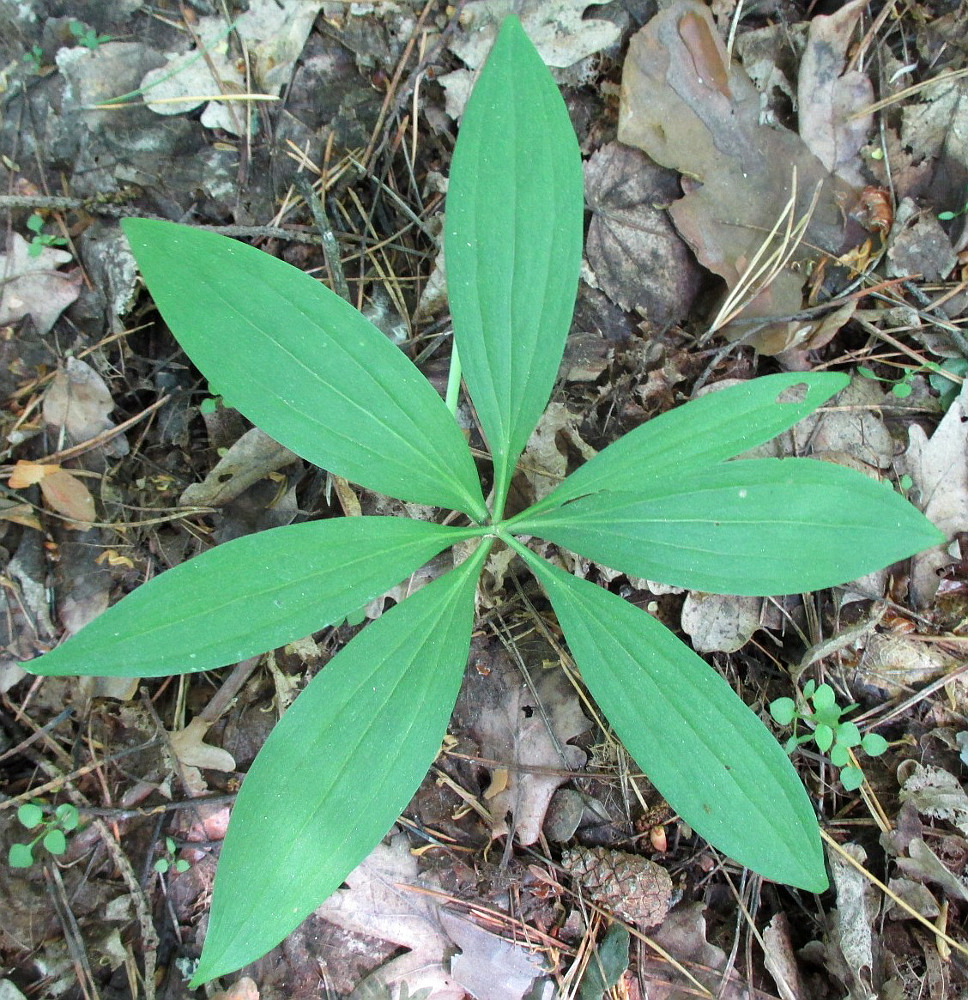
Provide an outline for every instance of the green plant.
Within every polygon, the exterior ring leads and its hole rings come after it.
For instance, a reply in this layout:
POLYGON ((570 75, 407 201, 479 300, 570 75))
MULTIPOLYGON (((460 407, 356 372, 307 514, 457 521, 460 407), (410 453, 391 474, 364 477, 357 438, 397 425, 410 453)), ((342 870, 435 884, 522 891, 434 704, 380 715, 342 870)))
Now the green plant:
POLYGON ((66 835, 77 828, 79 820, 78 809, 68 802, 57 806, 51 818, 45 820, 43 807, 35 803, 27 803, 19 807, 17 814, 18 821, 25 829, 39 831, 29 843, 15 843, 10 846, 8 854, 8 864, 14 868, 27 868, 34 864, 33 850, 40 841, 49 854, 58 855, 65 853, 67 846, 66 835))
POLYGON ((188 870, 190 866, 188 861, 184 859, 176 859, 177 850, 175 842, 171 836, 165 838, 165 850, 164 855, 158 858, 155 862, 153 866, 154 871, 162 875, 166 874, 173 869, 178 873, 182 873, 188 870))
POLYGON ((959 209, 952 211, 942 211, 937 214, 937 218, 941 221, 950 221, 968 212, 968 201, 959 209))
POLYGON ((840 770, 840 779, 845 789, 852 792, 862 784, 864 776, 860 768, 850 763, 850 749, 859 746, 871 758, 884 753, 888 747, 887 741, 877 733, 868 733, 862 737, 855 723, 841 719, 843 715, 857 708, 856 703, 843 707, 838 706, 833 688, 827 684, 818 685, 811 679, 804 685, 800 706, 790 697, 780 697, 769 705, 770 714, 777 723, 784 726, 794 725, 794 732, 785 745, 786 752, 791 753, 799 746, 812 740, 821 753, 828 754, 832 764, 840 770), (806 723, 812 730, 802 735, 796 734, 799 722, 806 723))
POLYGON ((44 247, 65 246, 69 244, 65 238, 49 234, 43 233, 44 221, 42 216, 37 213, 31 213, 26 222, 26 227, 33 235, 28 246, 28 255, 32 257, 39 257, 44 247))
POLYGON ((910 396, 913 390, 914 377, 920 369, 912 368, 904 368, 901 377, 897 379, 891 379, 880 377, 870 368, 866 366, 858 366, 857 371, 862 377, 890 385, 892 394, 901 400, 910 396))
POLYGON ((40 75, 42 68, 44 53, 43 48, 39 45, 34 45, 23 54, 22 59, 25 65, 27 72, 34 75, 40 75))
POLYGON ((98 49, 101 44, 112 40, 112 36, 98 34, 95 29, 79 21, 73 20, 68 24, 68 29, 79 45, 87 48, 93 51, 98 49))
POLYGON ((284 644, 347 616, 452 544, 478 543, 464 561, 366 626, 315 676, 275 727, 244 780, 221 853, 209 926, 195 984, 237 969, 274 946, 339 885, 388 830, 415 791, 439 749, 463 674, 470 643, 477 576, 495 542, 511 546, 542 584, 588 688, 631 754, 688 825, 727 854, 771 879, 819 892, 828 886, 816 815, 789 759, 767 729, 721 677, 651 616, 589 581, 574 577, 527 548, 528 535, 556 543, 628 574, 702 590, 751 595, 794 593, 841 583, 943 541, 942 534, 892 489, 842 467, 801 458, 726 461, 792 426, 848 383, 843 374, 778 374, 710 394, 657 418, 607 447, 526 512, 505 516, 513 470, 553 389, 571 320, 582 253, 583 179, 578 144, 558 89, 515 17, 505 21, 468 104, 453 157, 447 205, 445 245, 455 347, 492 458, 491 503, 487 505, 474 459, 449 408, 404 354, 346 302, 285 262, 218 235, 160 221, 131 219, 122 224, 158 309, 196 366, 256 425, 307 460, 371 490, 460 513, 464 525, 375 517, 336 518, 292 525, 231 541, 159 575, 28 668, 37 674, 155 676, 216 668, 284 644))
POLYGON ((928 366, 931 371, 929 377, 929 383, 933 389, 939 393, 942 408, 945 413, 958 397, 961 391, 963 380, 968 374, 968 359, 960 357, 947 358, 940 364, 931 361, 928 366))

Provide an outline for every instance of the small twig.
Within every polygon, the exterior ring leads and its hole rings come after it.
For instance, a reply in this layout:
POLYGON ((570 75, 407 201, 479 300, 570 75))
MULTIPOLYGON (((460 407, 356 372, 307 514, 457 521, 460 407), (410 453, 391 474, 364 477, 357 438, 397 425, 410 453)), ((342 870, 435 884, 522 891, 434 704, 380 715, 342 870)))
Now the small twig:
POLYGON ((343 271, 338 244, 321 198, 317 196, 311 184, 304 174, 296 174, 295 185, 301 196, 311 210, 320 239, 324 256, 333 286, 333 290, 342 298, 352 304, 351 294, 343 271))
POLYGON ((145 410, 114 427, 107 429, 94 437, 73 446, 37 460, 37 464, 58 464, 74 458, 106 443, 124 432, 166 403, 172 398, 170 394, 162 397, 148 406, 145 410))

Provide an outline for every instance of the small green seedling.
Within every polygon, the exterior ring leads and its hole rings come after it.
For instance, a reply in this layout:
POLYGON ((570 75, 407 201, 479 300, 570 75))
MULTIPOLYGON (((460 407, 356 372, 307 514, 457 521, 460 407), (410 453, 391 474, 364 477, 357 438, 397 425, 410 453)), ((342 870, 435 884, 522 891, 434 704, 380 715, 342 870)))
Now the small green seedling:
POLYGON ((777 723, 784 726, 793 724, 794 732, 785 745, 786 752, 791 753, 800 745, 813 741, 821 753, 828 754, 832 764, 840 770, 840 779, 845 789, 851 791, 859 788, 865 778, 861 769, 851 764, 849 750, 859 746, 870 757, 881 756, 888 747, 887 741, 877 733, 868 733, 862 737, 856 724, 841 717, 857 708, 856 703, 843 707, 838 706, 833 688, 827 684, 818 685, 811 679, 804 685, 800 708, 789 696, 775 699, 769 706, 770 714, 777 723), (811 731, 798 736, 797 729, 802 721, 811 731))
POLYGON ((67 246, 68 242, 65 238, 42 232, 45 223, 43 217, 37 213, 31 213, 26 222, 26 227, 33 235, 28 246, 28 255, 32 257, 39 257, 44 247, 67 246))
POLYGON ((79 822, 79 816, 77 808, 68 802, 57 806, 51 818, 45 820, 43 807, 35 803, 26 803, 17 810, 17 819, 26 830, 37 830, 36 835, 27 843, 15 843, 9 847, 8 862, 11 868, 29 868, 36 862, 33 855, 34 848, 40 843, 51 855, 61 855, 67 851, 67 834, 76 829, 79 822))
POLYGON ((451 410, 406 355, 355 309, 313 278, 260 250, 212 233, 158 220, 130 219, 121 223, 158 310, 196 367, 255 425, 306 460, 367 489, 453 513, 434 521, 372 516, 320 518, 232 540, 155 577, 26 669, 48 675, 164 676, 217 668, 295 641, 357 611, 451 546, 460 546, 464 561, 365 626, 310 682, 277 724, 244 778, 221 851, 208 930, 194 984, 226 974, 264 955, 332 893, 395 823, 438 754, 463 676, 471 640, 478 578, 495 541, 511 547, 540 582, 587 687, 632 757, 688 825, 726 854, 770 879, 818 892, 828 885, 817 818, 795 770, 775 738, 718 673, 648 613, 560 566, 554 545, 625 574, 707 592, 759 596, 810 591, 846 582, 944 541, 944 536, 896 492, 847 468, 808 459, 735 459, 815 411, 849 382, 843 373, 778 374, 710 393, 634 429, 571 473, 549 494, 521 513, 505 511, 515 469, 555 385, 571 321, 581 268, 584 206, 581 156, 564 100, 516 17, 507 17, 465 110, 452 162, 446 208, 445 252, 454 341, 452 387, 463 381, 491 455, 480 470, 451 410), (528 547, 532 537, 544 540, 548 559, 528 547))
POLYGON ((165 838, 165 851, 164 855, 156 860, 153 866, 154 871, 162 875, 167 874, 171 869, 178 873, 183 873, 189 869, 190 863, 186 860, 177 858, 177 847, 173 838, 169 836, 165 838))
POLYGON ((223 403, 222 396, 208 396, 201 400, 199 404, 199 413, 203 415, 210 415, 216 412, 223 403))
POLYGON ((97 50, 101 44, 112 40, 112 36, 106 35, 100 35, 91 27, 79 21, 74 20, 69 23, 68 29, 79 45, 87 48, 93 51, 97 50))
POLYGON ((38 45, 34 45, 22 56, 27 72, 33 75, 40 75, 42 71, 44 52, 43 48, 38 45))
POLYGON ((880 377, 870 368, 866 366, 857 366, 857 373, 868 379, 890 385, 892 394, 899 399, 904 399, 910 396, 913 390, 913 379, 920 369, 910 368, 905 368, 900 378, 896 379, 891 379, 880 377))
POLYGON ((941 221, 951 221, 960 216, 964 215, 968 210, 968 201, 966 201, 964 205, 959 209, 955 211, 943 211, 937 214, 937 218, 941 221))

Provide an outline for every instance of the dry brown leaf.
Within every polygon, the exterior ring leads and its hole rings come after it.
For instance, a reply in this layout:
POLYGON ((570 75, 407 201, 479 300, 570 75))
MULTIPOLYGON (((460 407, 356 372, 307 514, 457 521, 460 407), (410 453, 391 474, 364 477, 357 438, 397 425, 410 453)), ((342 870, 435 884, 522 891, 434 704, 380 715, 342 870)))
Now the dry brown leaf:
POLYGON ((568 772, 584 767, 586 753, 568 742, 590 728, 576 694, 561 670, 544 668, 539 662, 529 667, 536 692, 532 694, 519 668, 501 648, 475 648, 474 653, 483 669, 468 670, 455 709, 455 724, 477 742, 482 757, 495 761, 508 772, 508 784, 489 801, 488 807, 494 818, 493 835, 502 836, 509 832, 507 816, 511 815, 511 829, 525 846, 538 840, 547 808, 556 789, 568 780, 568 772))
POLYGON ((73 260, 70 253, 50 247, 43 247, 37 256, 30 256, 30 245, 17 232, 10 235, 7 255, 0 255, 0 326, 15 323, 29 314, 39 334, 49 333, 59 315, 78 298, 83 280, 80 267, 68 272, 57 271, 59 266, 73 260))
POLYGON ((47 464, 25 460, 18 460, 10 474, 8 482, 11 489, 23 489, 38 483, 53 470, 60 467, 56 465, 47 464))
POLYGON ((65 469, 58 468, 40 480, 41 493, 50 507, 68 519, 67 526, 77 530, 85 530, 95 522, 95 502, 87 486, 73 474, 65 469))
POLYGON ((6 498, 0 498, 0 520, 4 520, 37 530, 41 530, 41 524, 31 505, 6 498))
POLYGON ((196 716, 189 723, 187 727, 171 734, 170 741, 172 749, 183 766, 230 772, 235 770, 235 760, 228 751, 205 743, 204 737, 211 724, 200 716, 196 716))
POLYGON ((957 265, 957 255, 948 235, 943 228, 934 212, 921 209, 909 198, 905 198, 898 207, 889 238, 887 272, 890 277, 921 277, 930 281, 944 280, 957 265))
MULTIPOLYGON (((926 642, 900 634, 873 632, 862 643, 863 653, 851 678, 851 684, 858 683, 884 691, 891 698, 905 697, 914 688, 918 688, 954 670, 959 664, 958 658, 937 643, 926 642)), ((952 682, 959 691, 964 691, 963 684, 956 680, 952 682)))
MULTIPOLYGON (((839 254, 844 248, 844 228, 840 203, 853 203, 853 189, 832 176, 795 133, 759 124, 760 95, 740 66, 730 62, 707 7, 696 0, 674 0, 633 37, 623 73, 619 128, 619 140, 643 149, 652 159, 697 180, 687 186, 687 194, 669 208, 674 223, 703 265, 723 278, 730 289, 735 289, 792 195, 796 167, 796 198, 792 215, 798 220, 805 214, 816 192, 817 201, 802 243, 790 261, 801 265, 824 251, 839 254)), ((803 273, 787 267, 767 287, 759 289, 743 316, 783 316, 800 310, 803 273)), ((775 353, 789 346, 785 331, 766 331, 745 338, 760 350, 775 353)), ((732 336, 744 335, 741 327, 732 336)))
POLYGON ((95 521, 95 502, 88 488, 77 476, 56 464, 32 462, 27 460, 19 460, 10 474, 9 484, 12 489, 22 489, 39 483, 43 498, 51 508, 67 519, 67 527, 84 531, 95 521))
POLYGON ((700 285, 701 273, 690 250, 672 226, 666 208, 682 194, 675 173, 650 161, 642 152, 617 143, 609 143, 596 152, 585 165, 586 202, 592 213, 586 244, 586 257, 601 289, 625 310, 637 310, 656 327, 663 328, 680 323, 688 313, 700 285))
POLYGON ((569 457, 562 449, 562 444, 566 442, 585 462, 594 456, 596 451, 580 438, 577 427, 583 418, 560 403, 551 402, 542 415, 526 446, 518 467, 530 485, 533 492, 527 503, 537 502, 555 489, 568 474, 569 457))
MULTIPOLYGON (((916 492, 912 497, 930 521, 950 539, 958 532, 968 531, 968 464, 965 459, 968 449, 968 382, 930 438, 918 424, 911 424, 908 449, 897 461, 898 473, 911 475, 916 492)), ((913 556, 910 587, 912 600, 916 607, 923 607, 930 603, 937 592, 939 581, 938 570, 952 561, 944 545, 936 547, 913 556)))
POLYGON ((520 1000, 541 970, 540 965, 524 948, 509 943, 442 909, 434 896, 418 891, 427 884, 418 879, 418 866, 406 837, 397 833, 388 844, 380 844, 345 880, 346 888, 340 889, 315 911, 317 916, 350 931, 366 934, 411 950, 386 964, 361 983, 353 993, 354 1000, 381 995, 393 995, 393 989, 406 987, 409 996, 429 987, 433 1000, 462 1000, 470 989, 482 1000, 520 1000), (485 968, 493 975, 487 990, 479 993, 485 968), (459 960, 452 957, 456 946, 462 951, 459 960), (499 966, 503 974, 495 977, 492 971, 499 966))
POLYGON ((460 31, 453 36, 448 46, 471 69, 479 69, 491 49, 499 25, 507 14, 515 12, 546 65, 560 68, 567 67, 615 43, 620 37, 620 27, 609 20, 583 16, 587 10, 593 15, 595 5, 601 5, 608 0, 526 0, 522 3, 511 0, 473 0, 461 9, 460 31))
POLYGON ((791 939, 789 923, 786 913, 781 911, 775 915, 763 932, 764 956, 765 967, 774 979, 782 1000, 801 1000, 804 991, 791 939))
MULTIPOLYGON (((872 923, 876 910, 869 898, 871 885, 861 872, 850 864, 838 852, 828 848, 827 854, 837 899, 837 908, 829 918, 835 929, 833 937, 851 974, 848 984, 852 998, 868 1000, 871 995, 870 978, 874 964, 872 923)), ((862 864, 866 861, 866 853, 858 844, 846 843, 841 849, 862 864)))
POLYGON ((858 70, 845 70, 849 46, 854 38, 859 19, 867 5, 867 0, 852 0, 831 16, 819 15, 810 19, 807 44, 802 57, 798 78, 799 132, 807 146, 829 170, 853 186, 863 187, 865 180, 859 168, 858 153, 865 143, 873 121, 872 114, 856 115, 874 101, 873 85, 867 75, 858 70))
POLYGON ((761 626, 763 598, 690 592, 687 596, 681 614, 681 626, 690 636, 693 646, 697 652, 737 652, 761 626))
POLYGON ((182 493, 179 502, 186 505, 223 506, 241 495, 245 490, 271 473, 300 460, 297 455, 277 442, 259 428, 252 428, 234 443, 206 476, 203 482, 189 485, 182 493))
MULTIPOLYGON (((83 361, 70 357, 63 368, 56 373, 44 396, 43 415, 46 423, 56 429, 62 429, 71 444, 87 441, 115 425, 108 417, 115 405, 107 385, 99 373, 83 361)), ((103 447, 107 453, 117 457, 128 453, 127 440, 122 436, 116 436, 103 447)))
POLYGON ((960 781, 949 772, 939 767, 922 765, 916 761, 909 761, 910 771, 904 778, 899 798, 903 802, 911 802, 920 814, 931 818, 947 820, 968 836, 968 797, 960 781))
POLYGON ((909 857, 899 857, 896 862, 900 870, 908 876, 921 882, 934 884, 940 886, 946 896, 963 904, 968 901, 968 885, 954 874, 949 869, 921 837, 914 837, 908 845, 909 857))

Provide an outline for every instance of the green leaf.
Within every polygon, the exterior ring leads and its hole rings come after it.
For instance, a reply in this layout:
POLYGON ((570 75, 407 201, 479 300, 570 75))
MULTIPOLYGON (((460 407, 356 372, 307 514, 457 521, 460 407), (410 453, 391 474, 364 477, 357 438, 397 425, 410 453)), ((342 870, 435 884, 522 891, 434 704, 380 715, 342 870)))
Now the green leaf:
POLYGON ((583 224, 583 176, 577 140, 559 90, 515 16, 506 17, 465 109, 452 162, 446 205, 445 260, 454 335, 467 386, 491 451, 495 468, 496 515, 500 516, 513 468, 548 400, 558 369, 573 312, 582 252, 583 224))
POLYGON ((608 929, 602 940, 590 957, 578 989, 578 1000, 601 1000, 604 993, 618 983, 629 964, 630 933, 625 926, 614 922, 608 929))
POLYGON ((18 808, 17 815, 18 820, 23 827, 27 829, 32 829, 39 825, 43 820, 43 811, 41 807, 33 803, 25 803, 18 808))
POLYGON ((864 776, 862 771, 858 768, 852 766, 843 768, 840 772, 840 779, 843 786, 846 791, 853 791, 859 788, 863 784, 864 776))
POLYGON ((831 727, 824 723, 819 723, 814 730, 814 741, 821 752, 826 753, 831 747, 833 743, 833 731, 831 727))
POLYGON ((56 855, 62 854, 66 851, 67 847, 66 839, 64 833, 59 829, 51 829, 45 835, 43 839, 43 845, 51 854, 56 855))
POLYGON ((215 384, 250 421, 308 461, 379 492, 422 503, 457 508, 478 519, 487 516, 474 463, 462 435, 439 395, 405 355, 355 309, 319 282, 286 263, 245 244, 212 233, 161 221, 128 218, 121 223, 155 304, 181 346, 209 381, 215 384))
MULTIPOLYGON (((850 760, 850 755, 847 747, 838 743, 832 747, 828 747, 821 746, 818 739, 818 746, 823 753, 830 749, 829 757, 832 764, 837 767, 842 768, 849 764, 850 760)), ((822 728, 826 729, 828 727, 818 727, 818 731, 822 728)))
POLYGON ((820 461, 793 458, 737 460, 682 475, 674 467, 640 494, 602 490, 535 517, 526 513, 508 525, 517 533, 535 534, 621 572, 690 589, 716 593, 763 596, 811 591, 844 583, 944 541, 944 536, 918 511, 892 489, 851 470, 820 461))
POLYGON ((849 748, 857 746, 861 743, 861 735, 859 730, 855 723, 848 721, 839 724, 836 728, 836 737, 837 743, 849 748))
POLYGON ((864 751, 868 756, 875 757, 879 756, 887 750, 889 745, 886 739, 879 734, 875 733, 868 733, 861 739, 861 745, 864 751))
POLYGON ((603 489, 633 492, 648 488, 674 470, 677 475, 703 470, 772 439, 806 417, 849 383, 847 375, 832 373, 805 374, 787 373, 759 378, 707 394, 656 417, 615 441, 565 479, 560 486, 531 510, 543 510, 603 489))
POLYGON ((55 816, 61 828, 66 831, 72 831, 77 828, 79 821, 79 813, 77 808, 71 803, 63 803, 55 808, 55 816))
POLYGON ((446 547, 473 534, 473 529, 459 529, 403 518, 357 517, 331 519, 282 527, 229 541, 169 570, 135 590, 58 648, 22 666, 33 673, 58 676, 84 674, 136 677, 164 676, 220 667, 301 638, 356 611, 365 602, 381 594, 446 547))
POLYGON ((769 710, 772 717, 779 725, 785 726, 790 725, 796 714, 795 704, 792 698, 786 697, 781 697, 770 703, 769 710))
POLYGON ((170 864, 169 860, 163 857, 158 859, 154 862, 153 869, 156 872, 160 874, 165 874, 169 871, 170 864))
POLYGON ((28 844, 16 843, 10 846, 8 853, 8 863, 11 868, 29 868, 34 864, 34 860, 32 852, 32 846, 28 844))
POLYGON ((836 707, 836 693, 830 684, 823 683, 812 693, 810 697, 816 711, 822 711, 836 707))
POLYGON ((460 686, 470 642, 477 576, 489 546, 486 542, 461 566, 421 589, 362 630, 310 683, 274 728, 243 782, 223 846, 216 878, 209 929, 193 986, 234 970, 266 953, 322 903, 386 833, 415 791, 438 751, 460 686))
POLYGON ((775 739, 719 675, 651 616, 609 592, 555 568, 512 539, 512 544, 543 584, 586 685, 628 751, 660 792, 686 823, 720 850, 767 878, 817 892, 827 887, 821 843, 813 809, 792 765, 775 739))

